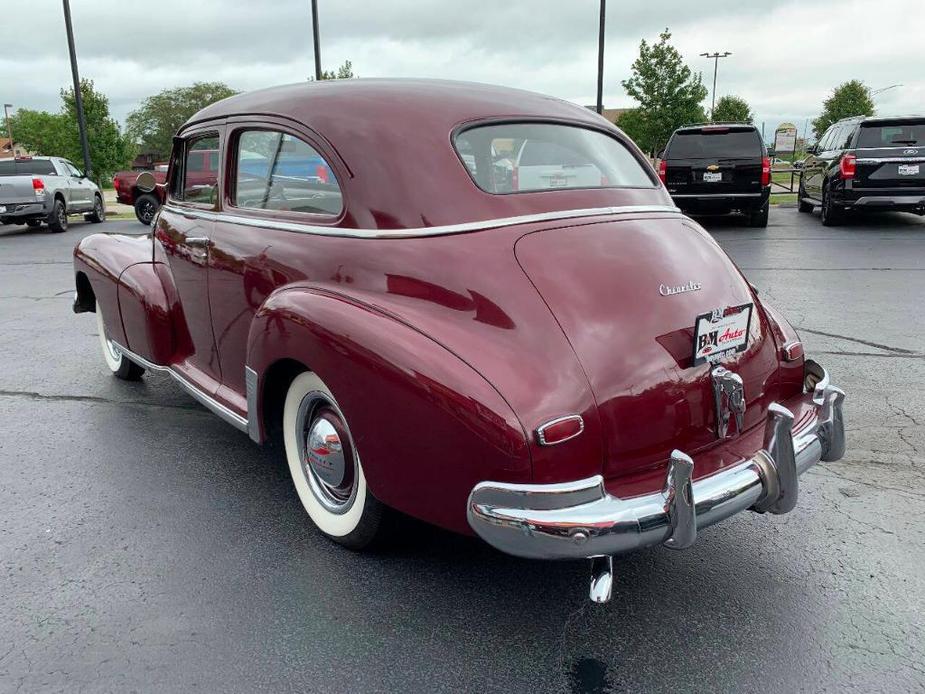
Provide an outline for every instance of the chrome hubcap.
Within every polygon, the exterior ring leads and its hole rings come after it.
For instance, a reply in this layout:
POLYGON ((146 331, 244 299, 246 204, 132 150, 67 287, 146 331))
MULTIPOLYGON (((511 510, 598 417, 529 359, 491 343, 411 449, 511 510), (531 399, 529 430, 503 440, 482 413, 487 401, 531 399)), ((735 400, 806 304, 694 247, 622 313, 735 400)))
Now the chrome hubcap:
POLYGON ((307 395, 300 406, 298 421, 300 426, 299 449, 302 474, 317 500, 328 510, 335 513, 343 513, 349 509, 356 495, 356 456, 351 439, 342 415, 336 405, 323 393, 315 392, 307 395))

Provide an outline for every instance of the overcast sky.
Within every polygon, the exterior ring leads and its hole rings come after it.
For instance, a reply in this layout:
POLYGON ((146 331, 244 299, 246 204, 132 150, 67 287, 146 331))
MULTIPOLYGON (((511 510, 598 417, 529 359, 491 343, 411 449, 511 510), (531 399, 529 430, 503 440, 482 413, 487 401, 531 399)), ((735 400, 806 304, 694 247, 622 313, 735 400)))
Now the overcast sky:
MULTIPOLYGON (((925 0, 714 0, 702 3, 689 0, 610 1, 607 16, 604 101, 607 107, 633 106, 619 82, 627 77, 641 38, 652 40, 667 26, 688 64, 711 86, 713 62, 697 56, 703 51, 731 51, 734 55, 720 62, 717 93, 742 95, 771 132, 782 119, 796 122, 802 131, 805 120, 818 114, 823 99, 837 83, 858 77, 874 89, 903 84, 875 97, 879 114, 925 112, 925 63, 921 33, 925 20, 925 0)), ((330 70, 349 58, 360 77, 437 77, 496 83, 552 94, 585 105, 595 101, 598 0, 319 0, 323 67, 330 70)), ((145 97, 163 89, 208 80, 221 80, 240 91, 303 80, 313 72, 309 0, 158 0, 152 3, 122 0, 71 0, 80 71, 110 98, 112 115, 120 121, 145 97)), ((58 89, 71 83, 60 0, 0 0, 0 99, 17 107, 59 110, 58 89)))

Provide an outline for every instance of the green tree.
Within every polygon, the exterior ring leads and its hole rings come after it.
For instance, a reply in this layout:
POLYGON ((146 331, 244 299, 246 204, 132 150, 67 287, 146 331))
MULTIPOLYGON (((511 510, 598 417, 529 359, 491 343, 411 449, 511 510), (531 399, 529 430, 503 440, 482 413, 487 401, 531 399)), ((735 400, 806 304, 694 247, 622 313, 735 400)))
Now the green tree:
POLYGON ((641 143, 647 136, 647 122, 645 118, 641 113, 639 108, 634 108, 626 110, 618 116, 615 124, 621 129, 636 143, 641 143))
POLYGON ((875 109, 870 89, 861 80, 851 80, 836 87, 831 94, 823 103, 822 113, 813 122, 813 127, 816 138, 820 138, 831 124, 843 118, 860 115, 870 116, 874 114, 875 109))
MULTIPOLYGON (((18 110, 11 120, 15 140, 28 149, 41 155, 65 157, 79 166, 83 166, 83 161, 73 88, 61 90, 62 108, 58 114, 24 109, 18 110)), ((93 81, 85 79, 81 81, 81 91, 87 128, 87 136, 90 153, 92 176, 98 181, 104 180, 117 170, 128 165, 134 154, 134 149, 129 138, 122 134, 118 125, 110 116, 108 98, 95 89, 93 81)))
POLYGON ((712 121, 721 122, 734 122, 753 123, 753 115, 747 102, 743 99, 739 97, 730 95, 720 97, 715 106, 711 119, 712 121))
MULTIPOLYGON (((336 71, 322 70, 321 76, 321 80, 349 79, 356 77, 352 68, 352 63, 350 60, 346 60, 342 65, 338 67, 336 71)), ((309 77, 309 81, 314 81, 314 77, 309 77)))
POLYGON ((127 133, 143 151, 152 152, 163 158, 169 154, 172 148, 172 138, 183 124, 199 111, 209 105, 238 93, 226 84, 219 82, 197 82, 190 86, 164 90, 157 94, 146 98, 137 109, 130 113, 126 121, 127 133))
POLYGON ((631 77, 621 82, 625 91, 638 102, 637 114, 630 116, 629 122, 639 130, 631 136, 643 150, 653 153, 665 145, 672 132, 681 125, 706 121, 706 116, 701 103, 707 95, 700 73, 695 74, 684 64, 682 56, 669 42, 671 35, 667 28, 660 34, 658 43, 648 44, 645 40, 641 41, 639 55, 631 67, 631 77))

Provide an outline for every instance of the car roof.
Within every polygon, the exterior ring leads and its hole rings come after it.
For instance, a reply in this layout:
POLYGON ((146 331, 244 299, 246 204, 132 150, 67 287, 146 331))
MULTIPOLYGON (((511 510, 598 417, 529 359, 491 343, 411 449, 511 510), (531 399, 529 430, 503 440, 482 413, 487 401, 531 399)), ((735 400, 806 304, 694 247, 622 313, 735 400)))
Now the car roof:
POLYGON ((710 123, 689 124, 678 128, 675 132, 695 132, 702 131, 706 129, 721 128, 727 128, 744 131, 747 130, 758 130, 753 124, 738 122, 712 122, 710 123))
POLYGON ((332 164, 344 194, 347 219, 341 223, 364 228, 397 228, 445 225, 525 214, 600 205, 621 205, 623 199, 634 198, 626 204, 671 204, 659 194, 656 180, 647 196, 619 195, 619 189, 600 189, 493 195, 478 189, 450 142, 456 130, 483 120, 548 120, 596 128, 622 140, 644 162, 644 157, 617 127, 587 108, 560 99, 522 90, 479 83, 425 79, 363 79, 302 82, 236 95, 210 105, 193 116, 179 132, 204 121, 250 115, 287 119, 312 129, 322 150, 328 145, 336 156, 332 164), (347 181, 338 173, 337 158, 344 165, 347 181))
POLYGON ((891 122, 907 120, 925 120, 925 116, 919 115, 898 115, 894 116, 855 116, 843 118, 835 123, 862 122, 869 122, 873 123, 880 122, 891 122))

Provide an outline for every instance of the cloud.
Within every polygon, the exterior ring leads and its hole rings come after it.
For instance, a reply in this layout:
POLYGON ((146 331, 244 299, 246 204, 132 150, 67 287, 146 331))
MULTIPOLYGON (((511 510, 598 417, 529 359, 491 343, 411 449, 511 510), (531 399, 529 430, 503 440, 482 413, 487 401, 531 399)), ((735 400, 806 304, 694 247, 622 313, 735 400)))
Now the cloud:
MULTIPOLYGON (((688 63, 712 87, 712 62, 697 56, 703 51, 730 50, 734 55, 720 62, 717 94, 735 93, 745 98, 771 131, 780 120, 802 121, 817 114, 824 98, 836 84, 857 77, 876 89, 900 82, 903 86, 877 96, 880 112, 917 112, 925 94, 925 77, 920 68, 918 29, 925 18, 925 4, 920 0, 880 0, 875 9, 863 0, 716 1, 708 3, 671 1, 608 4, 605 65, 605 103, 610 106, 632 106, 619 81, 626 78, 642 37, 652 41, 667 25, 688 63)), ((564 3, 547 0, 469 0, 460 3, 443 0, 319 0, 323 64, 329 70, 349 58, 360 76, 417 76, 475 80, 531 89, 586 104, 595 100, 598 4, 592 1, 564 3)), ((221 80, 242 91, 302 80, 313 73, 310 0, 284 0, 248 2, 159 0, 155 7, 137 2, 112 3, 108 0, 74 0, 72 9, 81 74, 92 79, 110 97, 113 116, 122 121, 141 99, 164 88, 189 84, 198 80, 221 80)), ((0 70, 4 100, 20 107, 58 110, 58 90, 71 83, 60 2, 27 0, 4 0, 4 21, 0 27, 0 70)))

